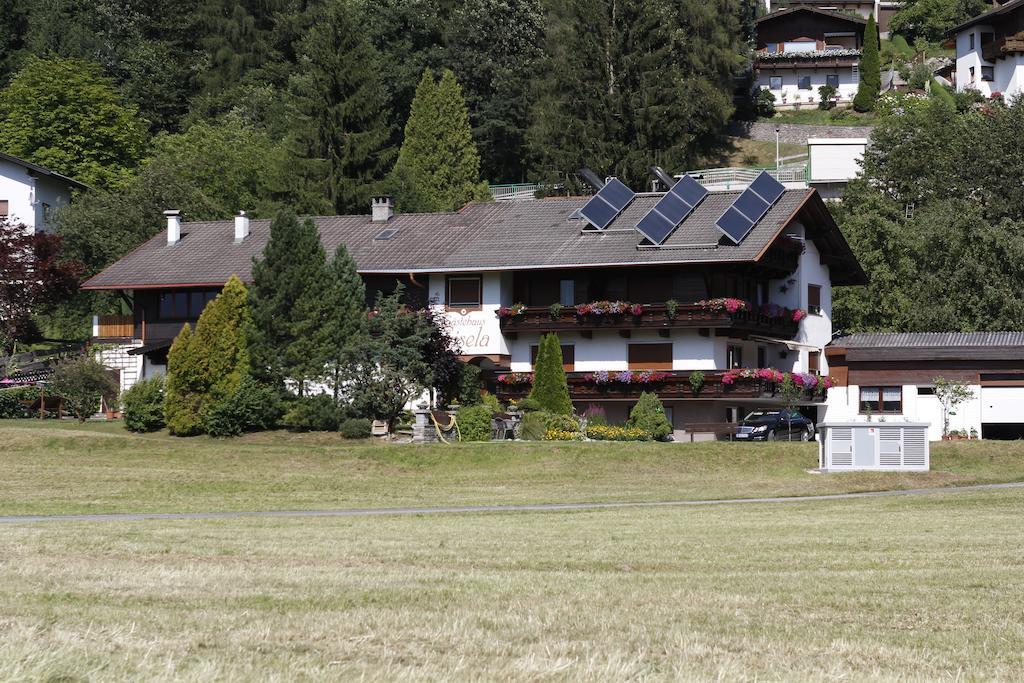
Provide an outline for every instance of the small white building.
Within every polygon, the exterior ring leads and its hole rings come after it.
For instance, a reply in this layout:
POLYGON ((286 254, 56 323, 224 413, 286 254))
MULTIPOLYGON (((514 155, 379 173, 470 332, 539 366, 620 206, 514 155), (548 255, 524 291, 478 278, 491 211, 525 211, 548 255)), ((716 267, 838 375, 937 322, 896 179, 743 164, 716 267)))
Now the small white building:
POLYGON ((807 174, 808 184, 818 190, 824 199, 840 199, 847 184, 861 173, 863 156, 868 142, 868 138, 809 138, 807 142, 808 152, 808 165, 807 174))
POLYGON ((949 35, 954 38, 956 51, 955 84, 958 91, 971 89, 976 90, 986 97, 999 93, 1008 100, 1017 97, 1024 89, 1024 0, 1010 0, 1006 2, 994 2, 991 10, 967 21, 951 30, 949 35))
POLYGON ((84 184, 39 165, 0 152, 0 220, 24 225, 30 233, 52 231, 55 227, 54 218, 56 209, 69 204, 73 191, 87 189, 84 184))
POLYGON ((936 377, 965 383, 973 396, 954 408, 949 418, 949 429, 988 439, 1024 439, 1024 332, 986 332, 968 333, 859 333, 837 338, 826 349, 829 369, 837 384, 828 394, 824 417, 827 422, 859 421, 890 422, 915 421, 930 423, 929 439, 938 440, 942 438, 943 410, 934 390, 936 377))
POLYGON ((856 15, 803 5, 787 7, 772 12, 757 19, 757 50, 754 58, 755 88, 772 92, 777 108, 815 107, 820 101, 819 87, 830 86, 836 88, 838 103, 850 103, 855 96, 859 85, 859 65, 867 20, 856 15))

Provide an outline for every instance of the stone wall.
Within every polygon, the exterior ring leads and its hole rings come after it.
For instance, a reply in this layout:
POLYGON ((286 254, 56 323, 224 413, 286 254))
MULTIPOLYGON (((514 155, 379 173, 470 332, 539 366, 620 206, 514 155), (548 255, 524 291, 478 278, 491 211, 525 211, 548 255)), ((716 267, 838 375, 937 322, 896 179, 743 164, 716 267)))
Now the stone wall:
MULTIPOLYGON (((796 144, 806 144, 808 138, 868 138, 873 130, 871 126, 838 126, 794 124, 777 124, 780 129, 779 138, 781 143, 796 144)), ((736 136, 763 141, 775 141, 775 132, 776 124, 766 121, 757 122, 734 122, 730 127, 729 133, 736 136)))

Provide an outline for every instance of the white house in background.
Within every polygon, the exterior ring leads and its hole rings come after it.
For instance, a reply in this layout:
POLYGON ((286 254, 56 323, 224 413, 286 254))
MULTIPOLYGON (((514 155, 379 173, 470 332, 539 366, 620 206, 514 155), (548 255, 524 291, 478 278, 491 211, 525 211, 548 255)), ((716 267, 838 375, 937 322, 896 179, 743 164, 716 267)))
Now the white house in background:
POLYGON ((929 438, 936 441, 942 437, 942 410, 934 388, 936 378, 965 382, 974 397, 958 406, 950 418, 950 429, 968 432, 987 439, 1024 439, 1024 332, 859 333, 837 338, 824 350, 836 385, 829 393, 824 417, 828 422, 858 421, 917 421, 930 423, 929 438))
POLYGON ((776 108, 815 107, 820 100, 819 87, 830 85, 837 89, 839 103, 851 103, 859 84, 859 65, 867 20, 859 16, 803 5, 779 9, 757 19, 756 51, 754 57, 755 87, 773 93, 776 108))
POLYGON ((868 142, 867 138, 809 138, 807 142, 808 150, 807 183, 818 190, 824 199, 840 199, 847 184, 861 173, 861 163, 868 142))
POLYGON ((1010 0, 1006 2, 994 1, 992 9, 952 29, 949 34, 955 39, 956 57, 955 84, 958 91, 973 89, 987 97, 1000 92, 1007 100, 1016 97, 1024 90, 1024 0, 1010 0))
POLYGON ((41 166, 0 152, 0 219, 26 226, 31 233, 51 231, 54 227, 54 211, 70 202, 73 191, 87 189, 86 185, 41 166))
MULTIPOLYGON (((620 183, 607 186, 618 194, 511 202, 472 203, 455 213, 394 215, 388 198, 374 199, 371 215, 313 217, 327 253, 344 243, 354 258, 370 299, 401 284, 409 307, 434 309, 448 324, 465 362, 480 366, 486 386, 503 400, 519 399, 529 391, 540 336, 549 332, 558 333, 572 400, 581 413, 595 403, 614 421, 621 423, 644 390, 661 396, 678 439, 703 438, 735 430, 734 422, 751 409, 782 406, 778 383, 781 372, 799 373, 804 387, 825 388, 823 349, 832 337, 831 287, 866 283, 866 277, 820 196, 814 189, 780 189, 771 202, 735 190, 704 193, 687 180, 695 208, 679 214, 680 201, 658 193, 633 193, 620 183), (657 244, 636 228, 645 218, 661 215, 664 234, 657 244), (740 229, 731 240, 717 225, 727 213, 740 229), (664 200, 661 210, 676 217, 675 224, 653 209, 664 200)), ((163 372, 170 342, 186 323, 192 323, 232 274, 251 283, 253 257, 261 254, 269 237, 269 221, 240 216, 234 221, 184 223, 175 210, 167 214, 167 229, 85 283, 84 289, 118 291, 132 303, 130 316, 96 318, 93 338, 108 345, 104 361, 120 370, 123 390, 140 377, 163 372)), ((816 419, 824 404, 823 392, 811 390, 800 399, 801 408, 816 419)))

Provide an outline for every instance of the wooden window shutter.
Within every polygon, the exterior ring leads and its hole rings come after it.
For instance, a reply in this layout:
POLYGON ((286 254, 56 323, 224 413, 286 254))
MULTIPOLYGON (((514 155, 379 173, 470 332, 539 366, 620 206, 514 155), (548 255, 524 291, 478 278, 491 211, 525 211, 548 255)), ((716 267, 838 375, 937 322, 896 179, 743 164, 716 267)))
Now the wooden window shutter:
POLYGON ((672 343, 642 344, 628 344, 628 366, 630 370, 672 370, 672 343))

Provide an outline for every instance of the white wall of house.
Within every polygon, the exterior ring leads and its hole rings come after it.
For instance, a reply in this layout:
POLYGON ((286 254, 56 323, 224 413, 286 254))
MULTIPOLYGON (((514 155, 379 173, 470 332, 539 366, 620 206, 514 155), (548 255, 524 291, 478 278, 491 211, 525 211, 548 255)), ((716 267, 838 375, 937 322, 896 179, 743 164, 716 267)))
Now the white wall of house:
POLYGON ((482 278, 482 304, 479 310, 447 310, 444 304, 445 300, 446 274, 431 274, 429 280, 429 300, 434 310, 443 314, 459 344, 461 354, 470 356, 499 354, 504 355, 509 353, 508 344, 501 332, 497 311, 501 306, 510 304, 512 283, 511 274, 495 273, 483 273, 482 278))
MULTIPOLYGON (((942 439, 942 412, 940 403, 934 395, 919 393, 922 388, 930 388, 930 384, 902 385, 902 408, 899 414, 872 414, 869 421, 878 422, 893 422, 904 421, 929 423, 928 438, 934 442, 942 439)), ((860 412, 860 385, 850 385, 829 390, 823 418, 826 422, 846 421, 868 422, 869 416, 860 412)), ((980 435, 982 431, 983 415, 982 386, 968 385, 973 394, 974 398, 956 407, 950 418, 950 429, 970 432, 974 430, 980 435)), ((1020 399, 1024 399, 1024 387, 1014 388, 1020 395, 1020 399)), ((1005 421, 1021 421, 1019 414, 1016 420, 1005 421)), ((997 420, 985 419, 990 423, 997 420)))
POLYGON ((808 107, 816 107, 820 99, 818 89, 827 84, 827 75, 838 75, 839 102, 850 102, 856 94, 859 83, 859 75, 855 67, 829 68, 809 68, 771 70, 763 68, 757 71, 756 88, 769 90, 776 97, 775 106, 781 108, 790 108, 797 104, 808 107), (801 89, 800 84, 803 77, 810 77, 810 89, 801 89), (772 77, 782 80, 773 82, 772 77))
POLYGON ((99 362, 109 368, 118 370, 120 374, 120 390, 122 394, 139 380, 145 378, 142 355, 129 355, 127 352, 143 345, 141 340, 134 340, 129 343, 101 347, 96 356, 99 362))
POLYGON ((1002 93, 1007 100, 1015 98, 1024 92, 1024 55, 1013 54, 992 62, 985 61, 982 56, 981 33, 993 33, 993 28, 989 25, 976 25, 956 35, 956 86, 959 91, 974 88, 987 98, 994 93, 1002 93), (992 70, 992 79, 988 81, 982 68, 992 70))
POLYGON ((54 230, 54 210, 71 202, 71 189, 66 184, 49 177, 34 177, 24 166, 0 158, 0 202, 7 201, 9 218, 12 222, 24 224, 32 232, 54 230))

